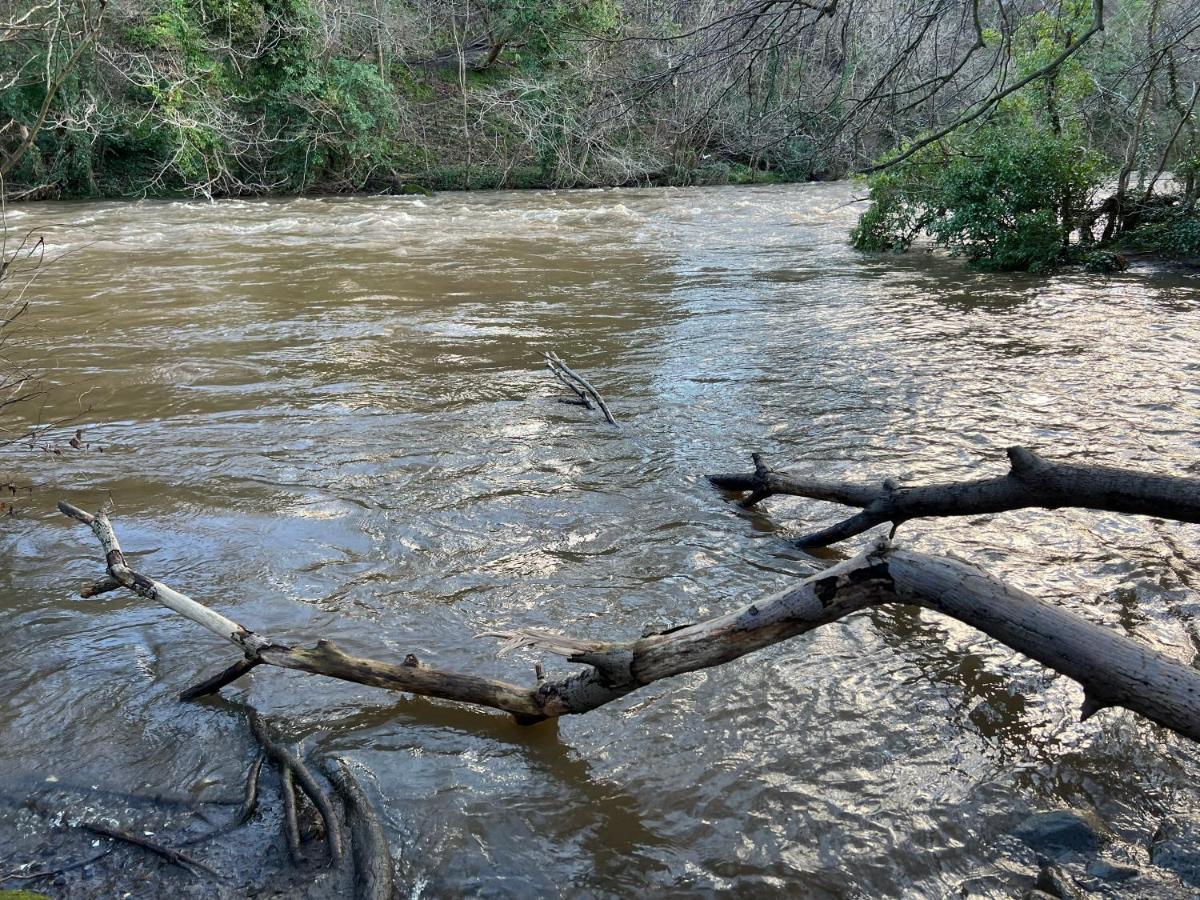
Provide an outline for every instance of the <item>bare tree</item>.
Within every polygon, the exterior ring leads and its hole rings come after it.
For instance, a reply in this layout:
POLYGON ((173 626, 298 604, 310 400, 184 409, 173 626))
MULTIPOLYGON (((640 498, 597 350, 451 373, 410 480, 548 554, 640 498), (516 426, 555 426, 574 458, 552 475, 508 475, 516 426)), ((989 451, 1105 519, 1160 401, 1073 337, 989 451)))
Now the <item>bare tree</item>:
POLYGON ((6 63, 8 75, 0 75, 0 91, 11 91, 28 84, 41 84, 42 100, 34 115, 26 122, 11 118, 0 123, 0 179, 7 178, 31 148, 45 125, 55 102, 65 84, 99 36, 107 0, 48 0, 34 3, 21 10, 8 1, 0 15, 0 59, 6 63))

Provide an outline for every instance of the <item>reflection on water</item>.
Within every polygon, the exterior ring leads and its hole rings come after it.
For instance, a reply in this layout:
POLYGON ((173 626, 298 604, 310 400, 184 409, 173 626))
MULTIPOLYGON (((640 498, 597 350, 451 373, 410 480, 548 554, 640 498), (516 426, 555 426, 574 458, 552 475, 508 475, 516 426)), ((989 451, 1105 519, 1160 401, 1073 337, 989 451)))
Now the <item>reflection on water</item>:
MULTIPOLYGON (((844 244, 854 213, 845 184, 780 188, 513 193, 259 202, 35 205, 11 213, 12 227, 44 226, 59 259, 35 296, 36 354, 63 386, 46 415, 70 413, 85 386, 101 417, 87 434, 104 452, 0 456, 6 475, 29 490, 19 515, 0 524, 0 763, 6 795, 48 776, 118 792, 180 792, 203 799, 236 795, 254 750, 237 711, 248 700, 318 752, 340 752, 369 767, 408 890, 431 896, 613 895, 640 891, 838 897, 959 892, 1011 896, 1034 860, 1008 833, 1025 811, 1066 805, 1096 809, 1136 860, 1164 814, 1194 806, 1200 759, 1192 746, 1120 711, 1078 724, 1079 691, 958 623, 911 610, 881 609, 717 670, 683 676, 581 718, 525 730, 497 716, 280 671, 256 672, 220 699, 182 706, 174 692, 231 660, 230 651, 178 617, 118 593, 83 602, 72 595, 99 568, 94 543, 52 510, 60 495, 93 507, 111 498, 123 543, 142 568, 268 634, 300 640, 324 634, 354 652, 418 656, 519 681, 532 677, 532 657, 498 660, 477 632, 515 625, 621 637, 723 611, 815 569, 784 541, 791 530, 832 521, 836 508, 783 497, 741 513, 707 488, 703 473, 745 467, 751 449, 808 474, 915 481, 1002 470, 1004 446, 1021 442, 1060 457, 1198 473, 1200 284, 1193 275, 1143 270, 1108 278, 1072 273, 1046 279, 978 274, 937 256, 860 257, 844 244), (560 403, 539 358, 549 348, 595 378, 624 426, 618 430, 560 403)), ((971 557, 1017 584, 1187 660, 1194 654, 1196 529, 1100 513, 1030 512, 904 526, 906 541, 971 557)), ((265 814, 215 857, 229 873, 284 858, 273 818, 265 814)), ((182 892, 214 889, 125 854, 120 868, 71 889, 101 897, 145 867, 182 892)), ((0 842, 20 862, 36 847, 36 820, 0 811, 0 842)))

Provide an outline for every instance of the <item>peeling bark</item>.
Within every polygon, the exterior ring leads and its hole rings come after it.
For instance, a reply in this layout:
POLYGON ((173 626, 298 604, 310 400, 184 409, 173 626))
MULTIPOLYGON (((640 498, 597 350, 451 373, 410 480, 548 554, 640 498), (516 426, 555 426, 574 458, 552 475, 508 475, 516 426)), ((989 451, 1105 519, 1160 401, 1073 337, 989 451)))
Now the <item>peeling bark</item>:
MULTIPOLYGON (((107 519, 61 504, 65 513, 92 525, 106 552, 110 574, 132 590, 152 598, 214 631, 266 664, 387 688, 505 710, 524 723, 595 709, 661 679, 722 664, 874 606, 889 603, 911 603, 955 618, 1078 682, 1085 691, 1084 719, 1105 706, 1123 706, 1193 740, 1200 740, 1200 671, 1006 584, 968 563, 895 548, 887 541, 773 595, 711 619, 624 642, 588 640, 522 629, 489 633, 503 641, 501 652, 528 647, 559 655, 587 668, 566 678, 539 680, 531 687, 426 666, 411 655, 399 664, 350 656, 324 640, 310 650, 296 650, 263 638, 192 600, 129 569, 107 519)), ((1013 464, 1050 468, 1035 483, 1064 497, 1069 486, 1084 486, 1111 508, 1127 509, 1157 491, 1164 495, 1185 479, 1165 479, 1114 470, 1044 464, 1034 456, 1017 454, 1013 464), (1140 479, 1143 491, 1132 498, 1131 479, 1140 479)), ((917 490, 950 492, 963 507, 979 496, 1010 496, 1023 487, 997 487, 992 481, 917 490)), ((1171 495, 1177 511, 1188 515, 1187 494, 1171 495)), ((849 487, 859 498, 876 489, 849 487)), ((263 746, 278 761, 281 750, 263 746)), ((337 829, 336 819, 326 817, 327 828, 337 829)), ((296 776, 307 792, 304 776, 296 769, 296 776)))
POLYGON ((1008 474, 994 478, 903 488, 890 479, 876 486, 791 476, 768 468, 759 454, 752 455, 756 471, 746 474, 719 474, 707 476, 712 484, 726 490, 751 492, 742 505, 749 507, 772 495, 793 495, 859 507, 863 511, 824 530, 801 537, 796 543, 803 548, 824 547, 861 533, 880 524, 890 523, 895 527, 914 518, 945 516, 970 516, 1033 507, 1052 509, 1074 507, 1173 519, 1181 522, 1200 523, 1200 479, 1160 475, 1112 467, 1051 462, 1024 448, 1012 447, 1007 452, 1011 467, 1008 474))

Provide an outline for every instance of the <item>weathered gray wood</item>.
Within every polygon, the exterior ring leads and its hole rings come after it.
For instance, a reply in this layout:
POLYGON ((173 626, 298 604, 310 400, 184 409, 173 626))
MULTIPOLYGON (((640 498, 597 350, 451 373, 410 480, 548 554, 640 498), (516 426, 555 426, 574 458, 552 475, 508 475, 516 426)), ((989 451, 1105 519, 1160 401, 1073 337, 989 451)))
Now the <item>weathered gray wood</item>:
POLYGON ((62 500, 58 505, 61 512, 90 526, 104 550, 108 575, 123 586, 148 599, 152 599, 240 647, 251 657, 269 643, 226 617, 163 584, 143 576, 129 568, 107 515, 103 512, 92 515, 62 500))
POLYGON ((569 367, 553 352, 548 352, 543 354, 550 368, 560 379, 569 384, 566 379, 574 380, 585 392, 575 391, 586 402, 588 394, 594 400, 609 424, 617 427, 617 422, 611 413, 605 401, 593 385, 581 375, 569 367))
POLYGON ((958 619, 1082 684, 1086 694, 1085 713, 1110 705, 1123 706, 1194 740, 1200 740, 1200 672, 1130 638, 1091 623, 1070 611, 1045 604, 964 562, 897 549, 884 540, 867 551, 766 598, 712 619, 629 641, 597 641, 522 629, 489 633, 503 641, 502 652, 521 646, 558 654, 587 667, 566 678, 541 680, 527 688, 473 675, 427 667, 410 655, 401 665, 351 656, 324 640, 311 649, 295 649, 266 641, 256 657, 265 663, 366 684, 504 710, 524 722, 587 712, 661 679, 718 665, 838 620, 867 607, 896 602, 916 604, 958 619))
POLYGON ((861 508, 861 512, 826 529, 802 537, 796 542, 803 547, 824 547, 888 522, 896 526, 913 518, 980 515, 1030 507, 1048 508, 1077 507, 1166 518, 1191 523, 1200 522, 1200 479, 1159 475, 1113 467, 1070 464, 1046 460, 1028 449, 1009 447, 1010 471, 1005 475, 986 479, 903 488, 890 480, 874 486, 799 477, 769 469, 758 454, 752 454, 756 471, 746 474, 718 474, 708 476, 713 485, 728 490, 752 492, 742 505, 749 506, 775 494, 802 496, 861 508))
POLYGON ((575 405, 580 405, 589 410, 594 409, 586 391, 577 385, 560 370, 553 361, 547 358, 546 366, 558 380, 576 395, 574 398, 560 398, 558 402, 575 405))
POLYGON ((547 710, 559 714, 585 712, 660 679, 721 664, 761 648, 826 625, 865 608, 893 602, 911 603, 955 618, 1078 682, 1085 689, 1085 718, 1098 708, 1120 705, 1194 740, 1200 740, 1200 671, 1114 631, 1092 623, 1067 610, 1046 604, 964 562, 897 549, 882 541, 875 549, 832 567, 784 591, 727 614, 663 634, 625 643, 582 641, 537 631, 513 631, 493 634, 506 641, 505 650, 521 647, 538 648, 593 667, 570 680, 545 685, 547 710))

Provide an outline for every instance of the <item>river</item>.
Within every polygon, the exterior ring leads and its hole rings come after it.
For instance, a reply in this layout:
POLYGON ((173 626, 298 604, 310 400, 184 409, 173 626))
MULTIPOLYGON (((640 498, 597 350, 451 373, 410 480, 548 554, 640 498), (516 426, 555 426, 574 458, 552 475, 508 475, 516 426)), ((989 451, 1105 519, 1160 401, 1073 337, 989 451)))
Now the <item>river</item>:
MULTIPOLYGON (((614 639, 728 610, 817 570, 786 538, 845 512, 817 502, 779 497, 744 513, 707 485, 704 473, 748 469, 751 450, 805 474, 918 482, 1004 472, 1004 447, 1021 443, 1053 457, 1200 475, 1200 277, 1141 265, 1114 277, 1070 272, 1047 278, 979 273, 941 255, 861 256, 846 245, 856 210, 848 185, 441 194, 435 197, 44 204, 9 209, 10 229, 39 228, 54 259, 34 286, 23 348, 58 383, 44 417, 82 414, 89 450, 5 451, 0 466, 19 491, 0 528, 0 786, 10 801, 36 789, 51 812, 0 805, 0 873, 45 852, 68 862, 92 846, 72 831, 45 837, 46 814, 96 814, 168 835, 204 822, 126 794, 236 800, 255 748, 239 710, 249 702, 312 753, 350 758, 383 815, 406 896, 1001 896, 1030 887, 1037 863, 1012 830, 1033 812, 1069 808, 1097 815, 1110 835, 1104 856, 1149 870, 1148 848, 1163 819, 1187 815, 1200 799, 1200 750, 1122 710, 1079 723, 1079 688, 960 624, 912 609, 882 608, 716 669, 656 683, 622 702, 554 724, 523 728, 498 715, 262 667, 214 700, 181 705, 175 693, 234 660, 231 647, 157 605, 120 592, 80 601, 77 589, 103 571, 96 541, 53 509, 60 497, 92 509, 111 501, 114 524, 135 566, 264 633, 298 643, 329 636, 348 650, 399 660, 408 652, 441 665, 528 683, 538 656, 498 657, 483 631, 522 626, 614 639), (538 354, 551 348, 592 379, 622 425, 565 404, 538 354)), ((1067 509, 907 524, 898 536, 918 549, 964 555, 1019 586, 1188 661, 1196 654, 1200 534, 1194 526, 1067 509)), ((228 877, 216 885, 124 848, 87 868, 28 886, 67 896, 210 896, 334 891, 289 878, 273 777, 264 777, 265 809, 237 834, 195 852, 228 877)))

